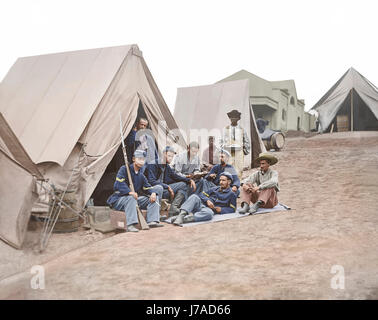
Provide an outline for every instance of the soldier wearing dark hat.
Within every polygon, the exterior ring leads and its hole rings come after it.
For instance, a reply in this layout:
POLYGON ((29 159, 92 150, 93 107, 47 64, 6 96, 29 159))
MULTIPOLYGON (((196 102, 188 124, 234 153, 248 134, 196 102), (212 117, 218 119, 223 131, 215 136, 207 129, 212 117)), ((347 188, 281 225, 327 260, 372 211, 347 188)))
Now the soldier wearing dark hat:
POLYGON ((231 124, 227 126, 223 129, 222 136, 220 143, 221 148, 225 149, 230 152, 231 155, 230 162, 235 168, 239 176, 241 177, 244 165, 244 155, 248 155, 250 151, 250 144, 248 136, 244 129, 237 123, 241 118, 241 113, 235 109, 227 113, 227 114, 231 122, 231 124))
POLYGON ((256 213, 259 208, 272 208, 278 204, 277 193, 279 191, 278 176, 278 172, 270 168, 270 166, 275 164, 279 161, 276 157, 268 153, 260 153, 259 157, 254 161, 260 165, 260 169, 242 181, 241 194, 240 192, 241 203, 242 207, 238 209, 238 212, 243 214, 248 213, 252 214, 256 213), (250 207, 250 203, 254 204, 250 207))
POLYGON ((144 174, 142 169, 145 163, 146 153, 141 150, 136 150, 132 159, 134 161, 129 166, 131 176, 135 192, 132 192, 131 190, 126 167, 123 165, 118 171, 114 185, 114 193, 108 198, 107 203, 114 209, 120 211, 124 211, 126 215, 127 231, 132 232, 138 232, 138 230, 135 226, 138 222, 136 204, 142 209, 147 209, 147 222, 150 227, 159 227, 163 226, 160 222, 160 203, 163 193, 163 189, 160 185, 152 186, 148 183, 147 179, 144 174))
POLYGON ((219 186, 212 188, 207 192, 203 191, 200 195, 193 194, 182 204, 180 214, 172 219, 173 224, 181 226, 183 223, 203 221, 211 220, 214 214, 226 214, 235 212, 236 208, 236 201, 237 197, 230 187, 233 181, 233 176, 227 172, 222 172, 220 176, 219 186))

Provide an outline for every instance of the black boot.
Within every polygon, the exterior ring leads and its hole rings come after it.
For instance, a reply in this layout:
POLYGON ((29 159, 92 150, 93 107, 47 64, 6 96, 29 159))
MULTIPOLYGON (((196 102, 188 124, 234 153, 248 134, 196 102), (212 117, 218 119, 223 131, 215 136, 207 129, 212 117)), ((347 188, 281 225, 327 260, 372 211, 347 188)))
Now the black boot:
POLYGON ((184 218, 187 214, 188 213, 184 210, 181 210, 179 214, 175 220, 174 220, 173 224, 178 226, 182 226, 182 225, 184 222, 184 218))
POLYGON ((242 207, 237 210, 240 214, 244 214, 248 212, 250 208, 248 203, 244 202, 242 202, 242 207))
POLYGON ((188 223, 195 222, 194 216, 193 213, 188 213, 185 217, 184 215, 183 223, 188 223))
POLYGON ((176 215, 177 215, 180 213, 180 209, 179 209, 185 198, 185 195, 181 192, 180 192, 175 195, 175 196, 170 207, 168 214, 169 217, 176 215))
POLYGON ((260 207, 263 203, 263 201, 259 200, 257 202, 250 207, 249 213, 251 214, 255 214, 260 207))

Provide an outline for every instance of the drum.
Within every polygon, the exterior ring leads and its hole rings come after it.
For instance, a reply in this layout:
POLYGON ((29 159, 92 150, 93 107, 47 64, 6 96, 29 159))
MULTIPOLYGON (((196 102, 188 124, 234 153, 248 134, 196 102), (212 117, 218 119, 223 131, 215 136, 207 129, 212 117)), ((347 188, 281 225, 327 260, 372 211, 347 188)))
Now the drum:
POLYGON ((285 137, 281 132, 277 132, 273 134, 272 134, 270 138, 271 139, 263 140, 265 146, 268 151, 271 149, 280 150, 284 147, 285 141, 285 137))

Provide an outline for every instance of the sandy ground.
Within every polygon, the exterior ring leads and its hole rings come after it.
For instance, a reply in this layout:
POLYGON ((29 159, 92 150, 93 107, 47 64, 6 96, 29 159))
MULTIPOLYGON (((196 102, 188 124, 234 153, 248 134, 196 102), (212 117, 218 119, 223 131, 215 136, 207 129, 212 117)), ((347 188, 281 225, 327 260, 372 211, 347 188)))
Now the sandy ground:
POLYGON ((298 137, 288 139, 285 150, 276 153, 280 160, 274 167, 279 171, 281 191, 279 195, 279 201, 291 206, 293 210, 259 215, 185 228, 175 227, 171 225, 134 234, 127 233, 105 236, 101 234, 86 235, 84 231, 70 235, 54 235, 46 252, 42 255, 36 255, 30 247, 20 252, 1 243, 0 299, 378 299, 378 204, 377 200, 378 182, 378 132, 357 133, 340 133, 317 135, 310 138, 298 137), (45 271, 45 289, 31 289, 31 278, 30 267, 35 264, 42 264, 45 271), (331 287, 332 278, 342 273, 331 273, 333 266, 342 266, 345 277, 345 289, 335 289, 331 287))

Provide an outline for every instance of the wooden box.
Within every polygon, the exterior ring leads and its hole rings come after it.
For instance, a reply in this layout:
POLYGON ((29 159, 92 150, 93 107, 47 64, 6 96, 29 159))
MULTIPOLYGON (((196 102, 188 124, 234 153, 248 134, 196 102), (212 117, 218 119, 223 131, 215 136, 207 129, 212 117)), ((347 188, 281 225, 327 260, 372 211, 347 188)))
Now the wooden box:
POLYGON ((110 215, 110 222, 112 227, 119 230, 125 230, 127 229, 126 216, 124 211, 121 211, 111 210, 110 215))
MULTIPOLYGON (((126 215, 124 211, 121 211, 111 210, 110 215, 110 220, 111 224, 115 229, 122 230, 126 230, 127 228, 127 226, 126 215)), ((142 214, 146 220, 146 218, 147 210, 141 210, 142 214)), ((141 229, 140 224, 139 222, 136 226, 136 228, 141 229)))

